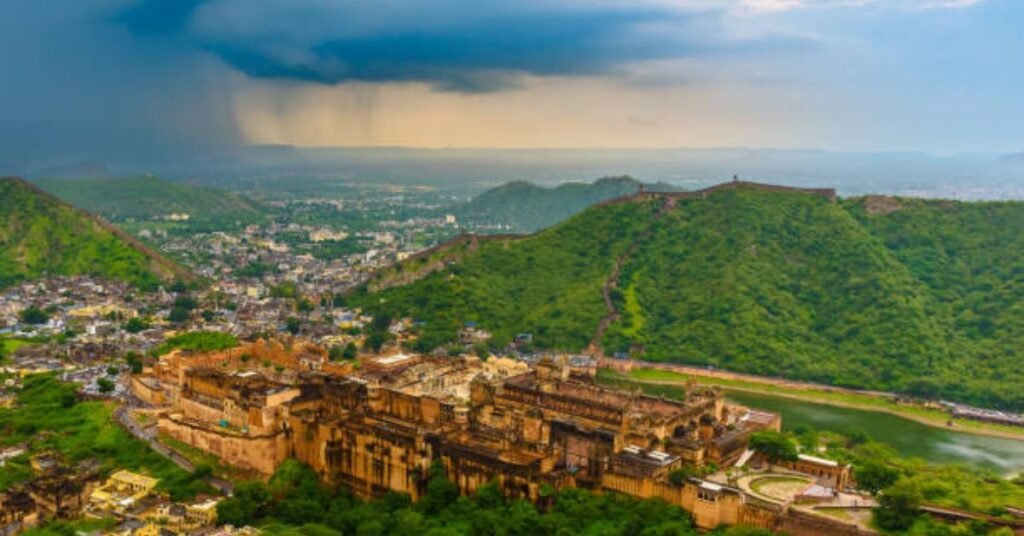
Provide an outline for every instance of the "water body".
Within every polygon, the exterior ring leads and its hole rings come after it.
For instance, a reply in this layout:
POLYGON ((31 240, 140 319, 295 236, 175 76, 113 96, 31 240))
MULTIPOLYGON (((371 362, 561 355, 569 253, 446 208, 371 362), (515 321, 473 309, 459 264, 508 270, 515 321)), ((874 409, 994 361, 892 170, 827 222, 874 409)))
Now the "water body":
POLYGON ((727 398, 741 404, 780 413, 782 417, 783 429, 788 430, 803 426, 815 429, 840 433, 861 430, 877 441, 890 445, 904 457, 914 457, 938 464, 964 464, 988 467, 1004 475, 1011 475, 1024 472, 1024 441, 961 433, 932 427, 885 413, 838 407, 768 395, 727 390, 727 398))

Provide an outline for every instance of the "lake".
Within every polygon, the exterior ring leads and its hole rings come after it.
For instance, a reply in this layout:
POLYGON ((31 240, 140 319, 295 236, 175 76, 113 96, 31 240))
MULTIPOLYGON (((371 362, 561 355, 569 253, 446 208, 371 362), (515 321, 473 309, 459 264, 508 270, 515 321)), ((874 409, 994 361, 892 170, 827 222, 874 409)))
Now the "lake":
POLYGON ((945 464, 956 463, 986 466, 1006 475, 1024 472, 1024 441, 1020 441, 961 433, 932 427, 885 413, 845 408, 767 395, 727 390, 727 398, 740 404, 776 412, 782 415, 783 428, 788 431, 803 425, 814 429, 841 433, 856 430, 863 430, 875 440, 890 445, 903 456, 920 458, 932 463, 945 464))

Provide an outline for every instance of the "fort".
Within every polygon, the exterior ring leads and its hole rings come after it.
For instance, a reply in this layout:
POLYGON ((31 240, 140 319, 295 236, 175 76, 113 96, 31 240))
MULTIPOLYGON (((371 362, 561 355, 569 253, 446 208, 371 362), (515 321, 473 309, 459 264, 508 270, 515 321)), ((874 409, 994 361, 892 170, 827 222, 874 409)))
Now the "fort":
MULTIPOLYGON (((405 493, 417 501, 425 492, 430 466, 439 463, 463 494, 470 494, 486 483, 496 482, 507 496, 538 501, 549 491, 570 487, 664 499, 691 512, 700 528, 739 523, 769 528, 788 526, 793 534, 812 533, 795 530, 784 503, 769 501, 728 482, 673 475, 684 468, 725 467, 750 459, 747 442, 755 431, 780 429, 779 415, 729 404, 718 388, 690 386, 681 401, 597 385, 591 375, 570 366, 568 359, 546 358, 532 365, 509 358, 445 357, 400 354, 363 358, 360 367, 328 365, 317 347, 260 341, 224 352, 174 355, 132 377, 134 394, 159 409, 158 430, 163 435, 211 453, 236 466, 268 475, 290 457, 310 465, 326 482, 344 485, 367 498, 391 491, 405 493)), ((823 482, 846 483, 849 467, 834 463, 823 482)), ((817 469, 804 467, 813 460, 792 466, 813 476, 817 469)), ((836 534, 858 534, 855 530, 840 523, 836 534)), ((812 516, 812 525, 831 522, 812 516)))

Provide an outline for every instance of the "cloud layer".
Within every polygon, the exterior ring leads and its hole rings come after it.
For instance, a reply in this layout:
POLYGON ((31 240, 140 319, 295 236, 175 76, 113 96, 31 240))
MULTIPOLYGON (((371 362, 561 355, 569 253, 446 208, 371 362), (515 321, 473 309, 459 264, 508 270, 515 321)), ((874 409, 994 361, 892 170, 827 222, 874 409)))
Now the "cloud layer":
POLYGON ((386 0, 381 2, 304 0, 280 2, 234 0, 166 2, 156 0, 135 4, 117 18, 135 35, 161 37, 173 34, 180 42, 210 52, 238 71, 254 78, 281 79, 327 84, 351 82, 426 82, 440 90, 472 92, 499 90, 515 86, 522 75, 571 76, 608 74, 631 62, 685 56, 709 45, 699 25, 716 15, 710 12, 696 13, 658 5, 631 7, 610 4, 590 6, 535 1, 495 3, 466 0, 386 0))
POLYGON ((346 0, 8 0, 0 3, 0 62, 5 70, 0 102, 0 173, 58 160, 89 159, 156 162, 159 155, 203 155, 246 142, 384 144, 601 145, 663 146, 676 143, 880 147, 980 147, 1024 144, 1018 118, 1023 112, 1024 76, 1014 66, 1024 63, 1024 4, 1012 0, 346 0))

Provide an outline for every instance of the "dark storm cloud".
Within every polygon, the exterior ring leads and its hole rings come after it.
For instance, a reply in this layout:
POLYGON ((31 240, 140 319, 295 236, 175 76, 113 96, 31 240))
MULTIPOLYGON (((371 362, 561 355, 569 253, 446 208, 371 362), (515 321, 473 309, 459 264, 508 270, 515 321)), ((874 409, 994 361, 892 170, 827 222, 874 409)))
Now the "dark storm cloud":
POLYGON ((241 144, 231 96, 252 78, 323 84, 354 82, 424 82, 439 90, 467 92, 496 91, 516 85, 523 75, 570 76, 613 74, 622 80, 624 67, 635 61, 720 52, 736 45, 719 40, 723 12, 670 9, 656 3, 640 5, 618 0, 198 0, 7 0, 0 3, 0 62, 5 72, 0 91, 0 173, 37 168, 54 160, 92 159, 130 161, 145 165, 241 144))
MULTIPOLYGON (((123 0, 10 0, 0 3, 0 60, 4 73, 0 93, 0 174, 33 172, 53 166, 94 159, 109 165, 130 164, 132 170, 147 170, 151 165, 184 155, 198 155, 238 143, 239 139, 228 97, 226 69, 202 53, 182 44, 179 38, 137 40, 116 19, 124 14, 128 4, 123 0)), ((189 16, 185 16, 177 29, 150 23, 150 30, 177 33, 189 16)), ((133 18, 134 24, 142 24, 142 18, 133 18)))
POLYGON ((354 1, 238 2, 223 0, 170 2, 153 0, 134 5, 121 20, 135 34, 166 34, 169 27, 178 27, 180 39, 214 54, 230 66, 254 78, 284 79, 326 84, 350 82, 426 82, 441 90, 488 91, 511 87, 522 74, 574 76, 610 73, 631 61, 683 56, 701 48, 692 37, 694 19, 703 16, 660 8, 590 7, 543 2, 498 3, 459 0, 359 2, 354 1), (191 24, 182 24, 182 13, 189 13, 191 24))

